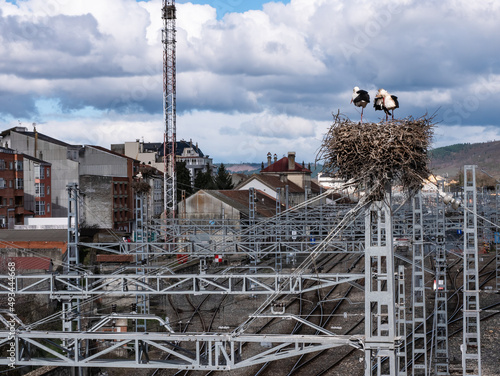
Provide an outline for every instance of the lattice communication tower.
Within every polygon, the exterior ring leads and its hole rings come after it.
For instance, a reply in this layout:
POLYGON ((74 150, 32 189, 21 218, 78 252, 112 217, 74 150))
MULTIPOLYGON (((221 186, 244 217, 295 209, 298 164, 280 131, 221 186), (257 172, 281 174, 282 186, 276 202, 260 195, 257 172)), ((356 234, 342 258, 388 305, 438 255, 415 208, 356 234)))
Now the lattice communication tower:
POLYGON ((176 134, 176 22, 176 13, 175 0, 163 0, 162 9, 162 17, 164 22, 163 35, 163 47, 164 51, 163 60, 163 94, 164 116, 165 127, 164 144, 164 210, 167 217, 174 218, 176 209, 176 183, 175 160, 176 134))

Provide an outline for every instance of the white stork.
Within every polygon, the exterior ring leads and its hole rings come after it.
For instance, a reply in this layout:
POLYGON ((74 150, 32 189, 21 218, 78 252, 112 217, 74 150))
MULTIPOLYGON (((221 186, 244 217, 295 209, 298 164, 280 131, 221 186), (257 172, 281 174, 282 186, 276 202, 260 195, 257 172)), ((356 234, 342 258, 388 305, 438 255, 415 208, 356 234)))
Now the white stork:
POLYGON ((392 119, 394 119, 394 109, 399 108, 399 104, 397 96, 391 95, 384 89, 379 89, 377 94, 375 97, 374 106, 375 110, 383 110, 386 114, 386 122, 388 119, 388 115, 392 113, 392 119))
POLYGON ((351 102, 352 104, 353 102, 356 107, 360 107, 362 108, 361 115, 361 121, 362 123, 363 111, 364 109, 369 102, 370 104, 370 98, 368 92, 364 90, 359 89, 357 86, 353 88, 353 92, 351 102))

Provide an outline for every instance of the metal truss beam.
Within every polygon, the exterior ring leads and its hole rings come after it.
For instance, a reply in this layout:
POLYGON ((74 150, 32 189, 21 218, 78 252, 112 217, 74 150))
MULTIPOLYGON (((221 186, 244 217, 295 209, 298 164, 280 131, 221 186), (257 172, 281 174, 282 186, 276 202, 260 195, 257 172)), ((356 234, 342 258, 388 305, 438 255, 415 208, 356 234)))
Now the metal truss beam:
MULTIPOLYGON (((342 283, 351 282, 364 278, 365 274, 328 274, 261 274, 189 274, 167 275, 149 275, 145 276, 133 274, 125 275, 27 275, 17 275, 14 293, 20 295, 50 295, 53 299, 84 297, 101 294, 112 296, 132 295, 194 294, 215 295, 238 294, 262 295, 271 294, 298 294, 333 286, 342 283)), ((7 295, 13 292, 9 284, 9 276, 4 275, 0 277, 0 295, 7 295)))
MULTIPOLYGON (((15 336, 15 366, 42 366, 46 365, 72 367, 158 368, 184 370, 212 370, 225 371, 301 355, 336 347, 348 345, 362 349, 362 335, 347 336, 315 335, 269 335, 199 334, 193 335, 151 332, 141 333, 132 332, 128 333, 90 332, 76 333, 33 331, 26 332, 18 331, 15 336), (252 348, 244 352, 244 345, 252 348), (70 345, 63 346, 64 341, 70 345), (124 351, 128 356, 123 356, 124 351)), ((0 348, 10 345, 9 332, 3 331, 0 335, 0 348)), ((0 365, 7 365, 11 361, 7 358, 0 358, 0 365)))
MULTIPOLYGON (((223 244, 215 244, 207 242, 188 242, 166 243, 157 242, 137 243, 79 243, 80 246, 92 248, 116 254, 130 254, 143 253, 147 255, 176 255, 180 253, 187 254, 190 256, 212 256, 216 254, 225 255, 234 255, 251 254, 255 253, 253 247, 266 254, 276 254, 280 252, 277 243, 268 241, 233 241, 229 239, 223 244)), ((342 253, 346 252, 359 253, 364 252, 364 241, 346 241, 334 240, 328 242, 328 248, 322 253, 342 253)), ((280 244, 287 252, 306 253, 310 252, 321 239, 316 238, 314 242, 308 241, 281 240, 280 244)))

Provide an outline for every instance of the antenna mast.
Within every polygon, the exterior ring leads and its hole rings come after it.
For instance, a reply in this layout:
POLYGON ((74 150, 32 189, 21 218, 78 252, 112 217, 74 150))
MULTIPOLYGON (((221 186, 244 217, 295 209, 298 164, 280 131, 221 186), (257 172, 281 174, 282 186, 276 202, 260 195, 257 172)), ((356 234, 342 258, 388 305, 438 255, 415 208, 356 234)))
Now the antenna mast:
POLYGON ((164 210, 167 218, 175 218, 176 204, 176 184, 175 161, 176 135, 176 50, 175 46, 176 42, 176 13, 175 0, 162 0, 162 17, 164 21, 163 36, 163 96, 165 131, 164 140, 164 210))

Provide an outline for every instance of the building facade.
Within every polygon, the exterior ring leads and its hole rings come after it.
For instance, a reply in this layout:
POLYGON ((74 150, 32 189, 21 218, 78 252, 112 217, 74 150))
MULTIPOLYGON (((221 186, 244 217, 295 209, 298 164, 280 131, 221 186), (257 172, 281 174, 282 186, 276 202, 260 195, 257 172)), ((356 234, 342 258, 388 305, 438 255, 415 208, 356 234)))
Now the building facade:
POLYGON ((36 217, 52 217, 52 173, 51 164, 33 157, 25 155, 23 164, 24 174, 24 206, 26 211, 32 213, 36 217))
POLYGON ((24 182, 23 159, 23 155, 15 152, 14 150, 2 147, 0 150, 0 228, 4 229, 8 228, 13 229, 15 224, 24 224, 24 182))
POLYGON ((134 209, 134 193, 132 183, 139 170, 139 161, 133 159, 98 146, 85 145, 81 150, 79 155, 80 167, 80 186, 81 199, 80 222, 90 227, 106 228, 129 233, 133 231, 135 214, 134 209))
POLYGON ((71 145, 40 133, 35 130, 31 132, 25 127, 14 127, 1 133, 2 138, 0 142, 2 147, 14 149, 18 152, 51 164, 51 185, 50 192, 51 200, 50 207, 51 215, 55 217, 66 217, 68 214, 68 200, 67 185, 70 183, 78 183, 79 172, 78 153, 81 146, 77 145, 71 145))
MULTIPOLYGON (((164 151, 164 143, 146 143, 137 139, 135 142, 126 142, 123 144, 115 144, 111 145, 111 150, 137 160, 146 165, 151 166, 162 172, 164 171, 164 163, 163 159, 164 151)), ((206 172, 208 168, 214 171, 212 158, 202 152, 197 143, 193 144, 192 140, 188 141, 182 140, 176 142, 176 162, 185 162, 186 166, 190 173, 191 179, 191 184, 193 184, 197 174, 201 172, 206 172)))
MULTIPOLYGON (((289 152, 288 157, 284 157, 278 160, 275 156, 273 163, 271 160, 271 153, 268 154, 268 165, 257 174, 251 176, 246 180, 242 181, 235 189, 240 190, 247 190, 250 188, 255 188, 275 198, 279 187, 281 194, 280 199, 282 203, 288 202, 288 206, 294 206, 321 194, 321 187, 311 180, 311 171, 295 162, 295 152, 289 152)), ((317 201, 311 205, 318 205, 317 201)))

